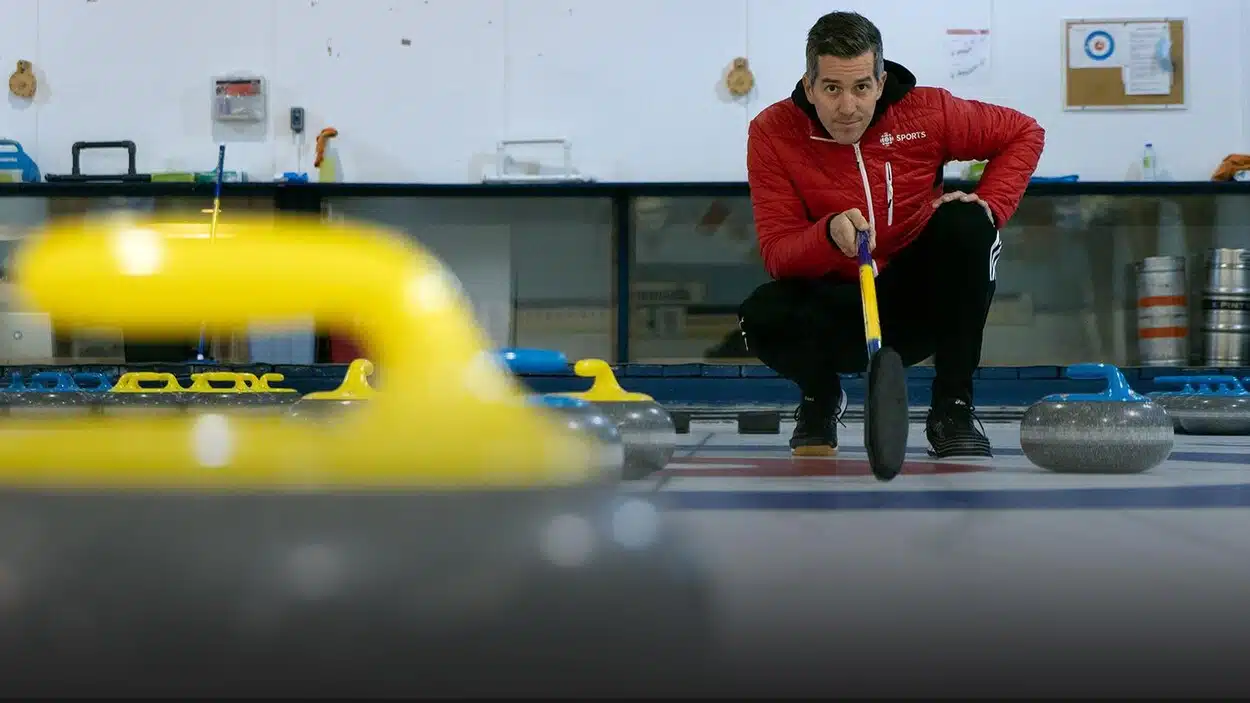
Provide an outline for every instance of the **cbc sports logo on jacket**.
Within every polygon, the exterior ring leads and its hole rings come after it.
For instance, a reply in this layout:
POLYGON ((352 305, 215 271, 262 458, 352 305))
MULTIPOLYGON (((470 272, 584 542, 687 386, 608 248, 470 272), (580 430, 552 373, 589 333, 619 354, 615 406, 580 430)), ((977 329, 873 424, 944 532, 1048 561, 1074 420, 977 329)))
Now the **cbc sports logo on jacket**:
POLYGON ((888 133, 883 134, 880 138, 880 144, 886 148, 896 141, 902 142, 925 138, 928 135, 923 131, 916 131, 895 136, 888 133))

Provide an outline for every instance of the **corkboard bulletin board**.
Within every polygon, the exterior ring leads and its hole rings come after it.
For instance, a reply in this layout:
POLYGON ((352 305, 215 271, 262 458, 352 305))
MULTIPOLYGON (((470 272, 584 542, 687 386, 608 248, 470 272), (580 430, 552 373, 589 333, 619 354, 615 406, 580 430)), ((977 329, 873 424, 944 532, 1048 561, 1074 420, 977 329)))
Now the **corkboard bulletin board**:
MULTIPOLYGON (((1062 65, 1064 109, 1072 111, 1091 110, 1186 109, 1186 19, 1159 18, 1151 19, 1134 19, 1069 19, 1062 22, 1062 65), (1126 91, 1122 68, 1118 65, 1110 67, 1073 67, 1070 61, 1072 26, 1089 24, 1132 27, 1132 25, 1167 23, 1171 41, 1170 56, 1172 67, 1170 93, 1157 95, 1130 95, 1126 91)), ((1130 50, 1127 45, 1114 48, 1126 56, 1130 50)))

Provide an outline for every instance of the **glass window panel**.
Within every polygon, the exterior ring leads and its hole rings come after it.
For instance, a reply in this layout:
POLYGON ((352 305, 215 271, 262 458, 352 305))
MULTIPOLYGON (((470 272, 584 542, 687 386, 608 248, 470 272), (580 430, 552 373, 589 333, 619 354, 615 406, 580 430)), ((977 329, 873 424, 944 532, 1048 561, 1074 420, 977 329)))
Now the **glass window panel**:
POLYGON ((615 359, 615 273, 613 208, 610 198, 496 198, 458 197, 378 198, 334 198, 330 205, 331 217, 358 218, 392 226, 414 237, 441 259, 460 280, 471 300, 478 319, 496 347, 513 346, 558 349, 573 359, 590 358, 615 359))
POLYGON ((738 333, 737 308, 753 289, 768 280, 758 253, 750 201, 746 196, 716 197, 680 196, 676 197, 637 197, 631 203, 633 231, 630 304, 630 359, 634 362, 717 362, 752 363, 738 333))
POLYGON ((982 365, 1056 365, 1092 361, 1131 366, 1145 363, 1138 341, 1138 262, 1152 256, 1178 256, 1186 258, 1188 354, 1191 363, 1201 364, 1203 352, 1201 300, 1206 274, 1205 253, 1213 248, 1250 248, 1250 196, 1232 195, 1149 196, 1028 196, 1003 234, 1004 248, 998 267, 998 289, 986 333, 982 365))
MULTIPOLYGON (((1174 196, 1027 196, 1002 234, 1004 245, 997 271, 997 290, 985 334, 982 359, 983 366, 1063 365, 1093 360, 1127 366, 1145 363, 1138 344, 1137 263, 1150 256, 1185 256, 1190 364, 1204 364, 1202 291, 1207 274, 1203 257, 1213 247, 1250 249, 1250 195, 1233 194, 1174 196)), ((757 249, 748 197, 636 197, 631 205, 634 228, 630 341, 632 362, 721 361, 759 363, 743 350, 736 329, 736 308, 755 286, 767 281, 757 249)))

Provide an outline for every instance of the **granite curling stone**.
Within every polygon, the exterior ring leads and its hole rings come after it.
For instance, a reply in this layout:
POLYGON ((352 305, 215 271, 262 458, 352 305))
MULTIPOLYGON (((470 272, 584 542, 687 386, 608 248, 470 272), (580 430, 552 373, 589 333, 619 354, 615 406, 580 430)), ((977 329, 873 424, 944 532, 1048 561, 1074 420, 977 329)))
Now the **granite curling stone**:
POLYGON ((554 412, 569 429, 588 435, 602 447, 600 466, 605 473, 619 481, 624 475, 624 467, 625 453, 621 435, 615 422, 608 418, 593 404, 582 399, 553 394, 532 396, 531 401, 554 412))
POLYGON ((84 391, 79 387, 70 373, 61 371, 42 371, 31 375, 29 384, 13 397, 13 401, 10 406, 10 414, 17 416, 39 415, 74 416, 92 414, 97 406, 93 398, 94 392, 84 391))
POLYGON ((1057 473, 1080 474, 1133 474, 1146 472, 1162 463, 1171 454, 1175 439, 1172 419, 1164 408, 1132 390, 1122 374, 1115 366, 1104 364, 1077 364, 1067 368, 1067 377, 1075 379, 1105 379, 1108 388, 1100 393, 1071 393, 1046 396, 1027 410, 1020 425, 1020 440, 1024 455, 1037 466, 1057 473))
POLYGON ((328 329, 354 329, 382 354, 383 384, 337 428, 247 416, 205 423, 192 418, 113 418, 117 422, 23 421, 5 435, 0 469, 0 694, 7 698, 232 698, 243 697, 482 698, 508 690, 553 699, 678 694, 715 675, 723 629, 717 572, 705 569, 706 551, 658 491, 624 494, 590 466, 589 442, 540 414, 502 373, 480 373, 485 334, 475 322, 471 300, 433 253, 393 228, 333 223, 270 214, 232 217, 229 235, 209 244, 186 237, 205 228, 198 222, 94 218, 60 221, 22 238, 12 273, 21 300, 35 301, 68 334, 89 332, 88 324, 140 330, 172 340, 194 325, 242 338, 252 322, 309 314, 328 329), (297 266, 267 266, 277 251, 297 266))
POLYGON ((1183 386, 1181 391, 1160 391, 1148 394, 1153 401, 1164 408, 1173 419, 1176 431, 1183 434, 1200 435, 1241 435, 1250 434, 1250 395, 1236 376, 1166 376, 1153 379, 1156 384, 1167 386, 1183 386))
POLYGON ((582 359, 573 366, 576 375, 595 379, 592 388, 584 392, 552 394, 588 401, 616 425, 624 447, 623 480, 639 480, 665 468, 676 449, 677 433, 671 414, 649 395, 627 392, 621 387, 607 362, 597 359, 582 359))

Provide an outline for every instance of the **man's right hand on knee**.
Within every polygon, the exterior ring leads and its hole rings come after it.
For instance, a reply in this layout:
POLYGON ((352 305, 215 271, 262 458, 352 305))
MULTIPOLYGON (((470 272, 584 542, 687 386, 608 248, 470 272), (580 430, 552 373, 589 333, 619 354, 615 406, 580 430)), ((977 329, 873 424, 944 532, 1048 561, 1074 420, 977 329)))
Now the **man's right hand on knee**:
POLYGON ((876 233, 859 209, 850 209, 830 218, 827 232, 830 242, 838 249, 848 257, 854 258, 858 257, 858 231, 869 231, 869 251, 875 250, 876 233))

